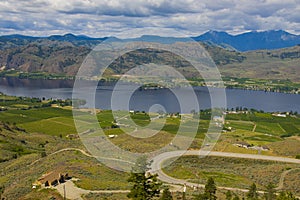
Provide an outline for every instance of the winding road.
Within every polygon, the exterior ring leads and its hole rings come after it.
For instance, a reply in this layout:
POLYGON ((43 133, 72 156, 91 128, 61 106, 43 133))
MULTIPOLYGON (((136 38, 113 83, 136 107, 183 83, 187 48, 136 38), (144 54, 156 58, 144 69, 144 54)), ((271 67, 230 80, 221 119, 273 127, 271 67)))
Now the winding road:
MULTIPOLYGON (((173 178, 164 173, 161 168, 162 164, 167 160, 173 158, 183 155, 187 155, 210 156, 225 157, 236 158, 253 159, 260 160, 264 160, 280 162, 291 163, 300 164, 300 160, 291 158, 282 157, 268 156, 252 154, 228 153, 230 152, 221 152, 211 151, 213 152, 194 150, 190 150, 188 151, 177 151, 167 152, 159 155, 154 158, 152 163, 150 172, 158 174, 158 178, 162 181, 170 184, 181 185, 185 185, 191 187, 205 187, 205 185, 196 183, 192 183, 185 180, 173 178)), ((224 189, 234 191, 239 191, 246 192, 249 190, 245 189, 226 187, 217 187, 220 189, 224 189)), ((263 191, 259 191, 259 193, 263 193, 263 191)), ((283 177, 286 175, 282 176, 283 177)))
MULTIPOLYGON (((253 154, 246 154, 225 152, 207 151, 191 150, 186 151, 175 151, 163 153, 153 158, 153 161, 151 165, 149 172, 153 173, 157 173, 160 180, 164 182, 172 185, 177 186, 178 191, 178 185, 185 185, 191 187, 205 187, 205 185, 196 183, 192 183, 185 180, 173 178, 164 173, 161 167, 164 162, 169 159, 181 156, 193 155, 200 156, 208 156, 225 157, 236 158, 251 159, 272 161, 289 163, 300 164, 300 160, 298 159, 289 158, 285 157, 269 156, 253 154)), ((127 190, 116 190, 118 191, 110 190, 103 190, 95 191, 85 190, 77 187, 72 183, 67 183, 66 186, 71 193, 67 194, 68 199, 81 199, 81 194, 94 193, 127 193, 127 190)), ((66 151, 79 151, 84 155, 90 157, 97 158, 92 155, 81 149, 75 148, 66 148, 57 151, 48 155, 50 156, 66 151)), ((282 173, 279 185, 276 189, 282 189, 284 180, 284 177, 292 170, 289 170, 282 173)), ((220 189, 224 189, 228 190, 235 191, 247 192, 249 190, 240 188, 222 187, 217 187, 220 189)), ((40 158, 29 165, 33 165, 45 158, 40 158)), ((63 191, 61 186, 57 188, 61 195, 63 191)), ((101 158, 104 159, 110 159, 115 160, 114 158, 101 158)), ((263 193, 263 191, 258 191, 259 193, 263 193)), ((127 160, 122 162, 128 162, 127 160)))

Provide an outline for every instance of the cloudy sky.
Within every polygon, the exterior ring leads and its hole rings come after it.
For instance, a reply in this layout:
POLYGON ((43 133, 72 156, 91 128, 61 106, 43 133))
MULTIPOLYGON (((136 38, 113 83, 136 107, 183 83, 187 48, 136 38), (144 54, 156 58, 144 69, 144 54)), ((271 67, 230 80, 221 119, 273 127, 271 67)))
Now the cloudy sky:
POLYGON ((82 34, 95 37, 129 35, 137 30, 146 29, 148 33, 155 32, 158 30, 175 30, 179 36, 183 34, 191 36, 195 36, 200 34, 209 30, 226 31, 233 34, 255 30, 274 30, 282 29, 296 34, 300 34, 300 0, 0 0, 0 35, 13 34, 20 34, 40 36, 45 36, 55 34, 63 34, 67 33, 82 34))

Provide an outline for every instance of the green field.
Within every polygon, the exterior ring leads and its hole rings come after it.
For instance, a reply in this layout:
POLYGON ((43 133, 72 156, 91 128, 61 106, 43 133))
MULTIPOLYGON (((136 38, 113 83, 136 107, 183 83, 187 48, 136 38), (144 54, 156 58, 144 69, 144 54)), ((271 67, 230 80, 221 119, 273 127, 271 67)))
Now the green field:
MULTIPOLYGON (((268 183, 270 182, 276 185, 279 183, 280 176, 285 170, 290 169, 298 169, 300 166, 296 164, 291 164, 266 161, 253 160, 249 159, 228 158, 210 157, 200 158, 196 156, 185 156, 179 158, 165 168, 164 167, 164 172, 173 177, 186 180, 197 183, 204 184, 209 177, 213 177, 216 182, 218 186, 232 187, 243 188, 248 188, 254 181, 258 187, 263 190, 268 183)), ((292 188, 292 185, 287 186, 292 188)), ((288 185, 288 182, 284 183, 288 185)))
POLYGON ((246 130, 250 131, 253 130, 255 125, 256 125, 255 130, 253 131, 260 133, 268 134, 276 136, 283 136, 288 134, 291 135, 299 135, 300 133, 300 129, 298 129, 300 123, 300 119, 297 117, 292 116, 282 117, 273 116, 271 113, 262 113, 254 112, 256 113, 242 114, 228 114, 226 117, 227 122, 226 126, 230 126, 238 130, 238 129, 242 130, 246 130))
MULTIPOLYGON (((225 127, 232 130, 223 134, 227 138, 223 142, 224 148, 231 151, 237 149, 230 146, 237 141, 244 141, 254 145, 267 145, 282 141, 286 137, 300 134, 299 128, 300 121, 299 117, 289 116, 285 118, 274 116, 270 113, 249 112, 248 114, 226 114, 226 120, 225 127)), ((126 149, 132 149, 136 151, 140 145, 150 142, 148 146, 151 151, 159 140, 164 141, 160 146, 171 140, 178 132, 180 125, 186 132, 182 135, 190 135, 194 130, 193 125, 197 120, 190 116, 184 121, 177 117, 164 116, 151 121, 151 129, 164 132, 162 134, 143 142, 139 140, 133 145, 130 144, 131 138, 125 133, 130 132, 144 130, 142 129, 150 124, 149 115, 145 113, 139 112, 133 114, 123 111, 118 111, 117 116, 122 117, 116 121, 111 111, 102 111, 97 113, 99 124, 104 131, 106 135, 119 135, 120 138, 113 140, 114 143, 121 146, 126 149), (116 122, 121 123, 118 126, 116 122), (162 137, 166 137, 165 141, 162 137)), ((0 120, 8 123, 15 124, 19 127, 31 133, 39 133, 54 136, 64 137, 68 135, 77 133, 74 122, 71 110, 56 107, 32 108, 27 110, 19 109, 13 107, 5 111, 1 111, 0 120)), ((204 135, 207 131, 209 124, 209 120, 205 119, 200 119, 195 141, 192 148, 200 148, 204 135)), ((89 129, 90 126, 89 117, 83 114, 77 122, 79 127, 89 129)), ((210 115, 208 111, 204 111, 200 116, 210 115)))
POLYGON ((232 120, 228 120, 227 122, 229 127, 230 125, 232 128, 246 130, 252 131, 254 127, 254 123, 253 123, 249 121, 244 121, 232 120))
MULTIPOLYGON (((55 170, 67 172, 79 179, 75 184, 82 188, 91 190, 108 189, 128 189, 128 174, 107 168, 94 159, 87 157, 76 151, 67 151, 52 155, 50 154, 61 149, 70 148, 85 149, 80 140, 66 138, 70 134, 77 134, 72 113, 71 107, 34 107, 42 102, 25 100, 31 103, 29 107, 23 107, 27 103, 21 103, 19 98, 5 96, 4 99, 11 102, 5 104, 7 109, 0 111, 0 139, 1 155, 0 166, 4 175, 0 177, 0 185, 6 185, 5 194, 12 199, 18 199, 22 195, 23 199, 29 199, 30 196, 34 197, 38 194, 31 190, 31 184, 44 173, 55 170), (37 159, 41 159, 33 166, 29 165, 37 159), (14 176, 18 177, 19 182, 14 181, 14 176)), ((150 152, 169 145, 181 126, 185 132, 179 134, 189 138, 194 130, 194 123, 198 124, 196 135, 190 147, 192 149, 199 149, 209 126, 211 113, 207 110, 200 113, 200 122, 191 113, 184 116, 170 115, 159 115, 151 113, 119 111, 117 114, 118 118, 114 117, 111 111, 97 111, 96 117, 100 126, 106 135, 116 135, 109 140, 122 149, 134 152, 150 152), (149 125, 152 130, 156 130, 157 134, 145 139, 131 136, 125 133, 145 134, 149 125)), ((270 113, 262 113, 253 111, 248 113, 228 114, 226 116, 224 132, 213 149, 218 151, 285 156, 294 158, 300 151, 300 116, 275 117, 270 113), (238 147, 233 144, 241 141, 246 142, 253 146, 267 146, 271 150, 259 152, 257 150, 238 147)), ((277 184, 281 173, 287 169, 295 169, 294 165, 278 163, 224 158, 210 158, 200 159, 196 157, 182 157, 165 169, 167 173, 175 177, 184 179, 197 183, 205 183, 208 177, 213 177, 219 186, 240 187, 245 188, 255 181, 261 190, 270 181, 277 184)), ((83 110, 78 113, 80 116, 76 124, 83 130, 87 130, 93 127, 90 121, 91 111, 83 110)), ((123 198, 123 194, 109 195, 91 194, 84 197, 87 199, 110 198, 114 199, 123 198)), ((298 180, 291 179, 285 183, 284 188, 290 189, 294 192, 299 192, 293 185, 299 186, 298 180)), ((59 199, 58 194, 54 191, 47 192, 43 190, 41 194, 41 198, 46 198, 50 195, 59 199)), ((292 172, 297 175, 298 171, 292 172)))

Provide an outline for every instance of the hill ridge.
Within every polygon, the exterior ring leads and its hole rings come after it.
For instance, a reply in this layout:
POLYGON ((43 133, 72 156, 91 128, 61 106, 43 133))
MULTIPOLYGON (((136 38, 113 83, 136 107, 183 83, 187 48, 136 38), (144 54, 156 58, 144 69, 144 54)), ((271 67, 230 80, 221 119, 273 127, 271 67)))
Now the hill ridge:
MULTIPOLYGON (((125 39, 125 41, 156 41, 160 39, 162 40, 173 41, 177 40, 182 42, 187 41, 191 41, 191 39, 196 41, 207 42, 213 43, 219 46, 226 46, 241 52, 245 51, 256 50, 260 50, 264 49, 269 50, 290 47, 300 44, 300 35, 293 34, 283 30, 252 31, 242 33, 235 35, 233 35, 223 31, 210 30, 198 36, 188 38, 180 37, 162 37, 155 35, 143 35, 137 38, 125 39)), ((37 36, 30 36, 17 34, 0 36, 0 47, 1 49, 13 47, 30 43, 30 42, 38 40, 45 40, 64 41, 69 42, 77 46, 85 46, 92 47, 109 38, 113 38, 119 40, 119 38, 115 37, 91 37, 84 35, 76 35, 72 33, 67 33, 63 35, 37 36)))

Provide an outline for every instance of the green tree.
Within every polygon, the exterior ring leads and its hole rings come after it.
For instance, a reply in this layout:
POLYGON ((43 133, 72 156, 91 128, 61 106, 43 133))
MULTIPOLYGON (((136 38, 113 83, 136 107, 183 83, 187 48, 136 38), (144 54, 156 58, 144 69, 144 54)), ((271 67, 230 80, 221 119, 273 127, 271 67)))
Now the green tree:
POLYGON ((229 189, 226 193, 226 200, 231 200, 232 198, 232 194, 230 190, 229 189))
POLYGON ((217 199, 216 194, 217 189, 213 178, 210 177, 207 182, 205 186, 204 193, 202 194, 196 195, 194 199, 197 200, 215 200, 217 199))
POLYGON ((0 199, 2 199, 2 196, 4 192, 5 188, 5 186, 0 186, 0 199))
POLYGON ((159 196, 160 192, 161 183, 159 182, 157 178, 157 174, 152 175, 152 174, 146 172, 150 169, 149 167, 150 163, 148 162, 146 157, 139 157, 135 165, 132 169, 128 182, 133 183, 132 187, 129 192, 127 196, 129 198, 131 198, 135 200, 149 200, 155 197, 159 196))
POLYGON ((208 197, 206 198, 209 200, 213 200, 217 199, 216 194, 217 188, 215 184, 214 179, 211 177, 210 177, 207 182, 205 186, 205 190, 204 195, 208 197))
POLYGON ((257 188, 255 183, 253 183, 250 187, 250 188, 246 196, 247 196, 247 199, 252 200, 257 200, 258 198, 257 188))
POLYGON ((41 157, 46 157, 47 155, 45 150, 44 149, 41 153, 41 157))
POLYGON ((268 200, 272 200, 276 199, 276 196, 275 191, 276 193, 275 186, 271 183, 269 183, 266 188, 267 190, 265 194, 265 199, 268 200))
POLYGON ((165 188, 163 191, 162 195, 160 199, 161 200, 172 200, 173 198, 171 193, 169 189, 170 188, 165 188))
POLYGON ((280 196, 277 196, 276 200, 299 200, 299 199, 295 197, 293 193, 289 192, 282 192, 278 195, 280 196))
POLYGON ((239 196, 235 195, 233 199, 234 200, 240 200, 239 196))

